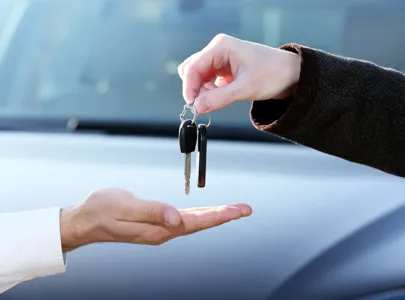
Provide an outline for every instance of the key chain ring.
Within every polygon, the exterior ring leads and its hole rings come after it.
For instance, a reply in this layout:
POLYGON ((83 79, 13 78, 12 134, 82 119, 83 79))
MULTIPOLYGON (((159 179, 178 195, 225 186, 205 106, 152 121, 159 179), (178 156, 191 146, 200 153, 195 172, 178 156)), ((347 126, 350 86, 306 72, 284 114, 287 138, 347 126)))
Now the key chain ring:
POLYGON ((184 121, 184 118, 188 110, 189 111, 193 114, 192 124, 193 123, 195 123, 198 114, 194 106, 195 99, 189 103, 185 104, 182 113, 180 115, 180 120, 183 121, 184 121))
POLYGON ((189 111, 193 114, 192 124, 193 123, 197 122, 196 121, 197 115, 195 112, 195 108, 193 111, 193 109, 189 109, 185 107, 183 111, 180 115, 180 117, 179 115, 181 121, 183 121, 186 119, 184 118, 188 110, 189 111))
MULTIPOLYGON (((208 123, 206 125, 207 129, 210 125, 211 123, 211 116, 210 115, 206 115, 208 116, 208 123)), ((197 114, 197 118, 199 115, 201 114, 197 114)))

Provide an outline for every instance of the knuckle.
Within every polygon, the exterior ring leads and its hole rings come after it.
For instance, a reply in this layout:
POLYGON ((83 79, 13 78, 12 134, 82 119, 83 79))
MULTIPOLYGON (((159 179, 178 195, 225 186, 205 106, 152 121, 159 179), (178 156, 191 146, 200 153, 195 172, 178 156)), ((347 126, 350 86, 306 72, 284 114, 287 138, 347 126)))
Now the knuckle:
POLYGON ((148 206, 146 209, 146 219, 151 222, 155 222, 157 220, 157 216, 158 216, 157 210, 155 206, 148 206))
POLYGON ((191 61, 190 63, 189 63, 185 66, 183 68, 184 75, 186 75, 190 72, 192 65, 191 61))
POLYGON ((191 73, 195 67, 195 66, 197 62, 197 61, 194 60, 189 62, 183 67, 183 73, 187 78, 187 75, 191 73))
POLYGON ((122 189, 116 188, 103 188, 101 189, 97 189, 90 192, 86 199, 86 202, 91 203, 107 203, 113 201, 117 199, 130 198, 134 197, 133 196, 130 192, 122 189))
POLYGON ((146 219, 150 222, 159 223, 163 221, 164 219, 164 215, 167 208, 167 205, 163 203, 157 202, 152 202, 146 209, 146 219))
POLYGON ((177 69, 180 76, 181 76, 185 73, 186 69, 187 66, 200 55, 200 51, 199 51, 190 56, 180 64, 179 65, 177 69))
POLYGON ((224 44, 228 43, 231 38, 231 37, 223 33, 220 33, 216 35, 213 39, 213 43, 216 44, 224 44))
POLYGON ((106 198, 104 190, 94 190, 89 193, 86 199, 86 202, 91 204, 95 202, 100 201, 100 199, 104 199, 106 198))

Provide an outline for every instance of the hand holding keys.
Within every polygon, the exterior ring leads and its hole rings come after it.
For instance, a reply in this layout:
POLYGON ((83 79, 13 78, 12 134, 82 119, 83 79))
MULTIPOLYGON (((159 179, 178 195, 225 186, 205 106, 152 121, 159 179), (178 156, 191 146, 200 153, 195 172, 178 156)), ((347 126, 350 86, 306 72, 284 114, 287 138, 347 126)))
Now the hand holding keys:
POLYGON ((197 173, 198 181, 197 186, 201 188, 205 187, 206 175, 207 144, 207 128, 210 124, 210 120, 207 125, 203 124, 196 125, 197 112, 194 107, 194 102, 185 105, 183 111, 180 115, 181 123, 179 129, 179 138, 180 150, 185 156, 185 166, 184 170, 185 180, 185 194, 188 195, 190 191, 191 160, 191 153, 195 151, 197 144, 197 173), (187 111, 191 111, 193 115, 193 119, 183 119, 187 111))

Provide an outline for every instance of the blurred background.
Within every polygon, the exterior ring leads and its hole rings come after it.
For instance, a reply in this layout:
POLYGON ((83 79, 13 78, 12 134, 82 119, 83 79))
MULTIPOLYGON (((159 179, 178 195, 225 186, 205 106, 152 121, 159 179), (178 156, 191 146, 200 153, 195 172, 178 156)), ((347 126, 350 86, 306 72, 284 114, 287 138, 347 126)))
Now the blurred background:
MULTIPOLYGON (((399 0, 285 0, 281 1, 243 0, 224 1, 210 0, 90 0, 82 1, 60 0, 1 0, 0 30, 0 117, 70 118, 129 121, 146 123, 177 124, 179 114, 183 104, 180 79, 177 74, 177 66, 188 56, 204 47, 217 34, 222 32, 236 37, 277 47, 291 41, 338 54, 370 60, 383 65, 403 70, 405 66, 405 58, 402 54, 405 44, 405 36, 402 31, 404 2, 399 0)), ((212 115, 216 125, 252 127, 247 116, 250 103, 238 103, 212 115)))
POLYGON ((208 44, 216 34, 221 33, 276 47, 293 42, 341 55, 370 60, 380 65, 405 71, 405 0, 0 0, 0 175, 1 189, 0 212, 74 205, 95 188, 107 186, 126 188, 141 197, 169 202, 177 207, 209 206, 238 202, 250 203, 254 212, 252 217, 154 247, 113 244, 90 245, 68 254, 68 266, 66 274, 28 281, 1 295, 0 299, 98 299, 250 299, 354 299, 361 296, 368 300, 405 299, 405 212, 404 183, 402 179, 289 143, 254 129, 249 119, 250 102, 240 102, 212 114, 208 140, 207 185, 205 189, 196 189, 194 158, 190 196, 184 196, 183 157, 179 152, 177 136, 183 104, 181 81, 176 73, 179 63, 208 44))

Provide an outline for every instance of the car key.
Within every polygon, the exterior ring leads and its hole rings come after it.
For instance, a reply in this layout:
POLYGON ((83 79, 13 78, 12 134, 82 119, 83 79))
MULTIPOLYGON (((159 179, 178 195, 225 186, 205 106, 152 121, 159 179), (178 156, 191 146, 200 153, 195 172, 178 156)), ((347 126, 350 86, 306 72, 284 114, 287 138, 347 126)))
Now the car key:
POLYGON ((185 164, 184 168, 185 184, 185 194, 188 195, 190 191, 190 186, 191 164, 191 153, 195 151, 196 146, 197 142, 197 128, 196 123, 191 120, 187 119, 182 121, 179 128, 179 137, 180 151, 185 154, 185 164))
POLYGON ((204 188, 206 183, 206 172, 207 150, 207 125, 203 124, 199 124, 198 127, 198 135, 197 142, 198 146, 197 161, 197 179, 198 177, 197 186, 199 188, 204 188))

